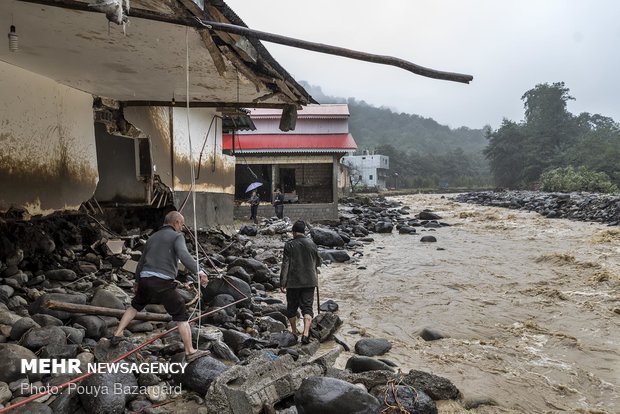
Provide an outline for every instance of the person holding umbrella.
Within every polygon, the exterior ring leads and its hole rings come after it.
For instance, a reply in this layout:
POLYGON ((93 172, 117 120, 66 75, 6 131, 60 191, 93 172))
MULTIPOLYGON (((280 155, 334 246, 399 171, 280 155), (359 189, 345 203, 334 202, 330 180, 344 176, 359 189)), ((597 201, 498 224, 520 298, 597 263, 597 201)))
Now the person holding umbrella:
POLYGON ((284 194, 281 191, 279 187, 277 187, 274 194, 274 199, 273 204, 275 209, 275 213, 278 219, 283 219, 284 198, 284 194))
POLYGON ((252 192, 251 196, 249 200, 251 211, 250 220, 253 220, 256 225, 258 223, 257 216, 258 207, 260 203, 260 198, 257 194, 257 190, 252 190, 252 192))

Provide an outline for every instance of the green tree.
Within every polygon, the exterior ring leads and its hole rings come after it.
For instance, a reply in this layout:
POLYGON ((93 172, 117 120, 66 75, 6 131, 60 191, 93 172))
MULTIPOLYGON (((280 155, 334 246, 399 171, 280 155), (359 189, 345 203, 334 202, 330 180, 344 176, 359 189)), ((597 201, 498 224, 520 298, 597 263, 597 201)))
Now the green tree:
POLYGON ((508 188, 521 188, 524 184, 524 168, 526 159, 524 148, 526 144, 525 126, 503 118, 502 124, 497 131, 487 130, 488 147, 483 151, 490 163, 490 168, 495 180, 496 185, 508 188))

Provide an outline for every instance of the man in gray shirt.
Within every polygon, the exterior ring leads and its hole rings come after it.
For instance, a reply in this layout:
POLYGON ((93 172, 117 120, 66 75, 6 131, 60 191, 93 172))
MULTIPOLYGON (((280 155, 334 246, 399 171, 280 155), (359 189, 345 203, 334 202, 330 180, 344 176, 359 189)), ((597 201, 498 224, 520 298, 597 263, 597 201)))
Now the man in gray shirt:
POLYGON ((165 215, 164 226, 149 238, 137 266, 135 274, 136 282, 134 286, 135 295, 130 306, 124 314, 111 340, 113 345, 119 344, 124 330, 139 311, 149 304, 153 303, 162 304, 166 310, 178 324, 178 330, 184 345, 187 361, 191 362, 202 354, 195 349, 192 344, 190 327, 188 321, 189 317, 186 310, 185 301, 176 289, 176 280, 178 269, 178 261, 180 260, 189 272, 199 275, 201 285, 205 286, 208 282, 208 276, 200 270, 196 261, 188 251, 182 231, 184 224, 184 217, 175 210, 165 215))

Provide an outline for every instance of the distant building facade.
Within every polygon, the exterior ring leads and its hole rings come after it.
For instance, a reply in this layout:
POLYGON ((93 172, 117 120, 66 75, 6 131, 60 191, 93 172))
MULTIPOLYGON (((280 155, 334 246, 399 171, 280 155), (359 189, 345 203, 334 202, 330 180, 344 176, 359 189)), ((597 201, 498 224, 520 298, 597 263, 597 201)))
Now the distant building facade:
POLYGON ((372 154, 365 150, 363 155, 351 155, 345 156, 341 159, 341 163, 349 167, 349 171, 351 183, 355 186, 374 187, 378 189, 386 189, 387 172, 389 169, 389 157, 384 155, 372 154))
POLYGON ((256 189, 261 201, 258 212, 259 216, 273 216, 275 212, 271 203, 275 188, 280 188, 285 196, 284 215, 294 219, 314 220, 327 219, 337 220, 338 216, 337 204, 338 196, 342 194, 347 169, 342 167, 339 161, 342 156, 355 150, 357 146, 348 129, 349 110, 347 104, 326 104, 322 105, 307 105, 298 111, 295 130, 283 132, 279 128, 283 110, 276 109, 250 109, 250 117, 257 130, 250 131, 240 131, 234 135, 224 134, 224 151, 236 156, 235 191, 235 217, 239 218, 248 217, 249 207, 243 203, 250 197, 246 190, 250 184, 257 182, 263 184, 256 189))

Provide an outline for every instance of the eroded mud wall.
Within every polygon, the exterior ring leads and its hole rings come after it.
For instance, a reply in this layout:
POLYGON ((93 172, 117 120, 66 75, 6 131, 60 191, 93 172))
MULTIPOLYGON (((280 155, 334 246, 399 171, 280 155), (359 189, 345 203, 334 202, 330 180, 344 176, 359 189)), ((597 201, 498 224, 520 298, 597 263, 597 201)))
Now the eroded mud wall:
POLYGON ((0 189, 0 211, 5 211, 12 207, 24 208, 31 214, 49 214, 55 211, 76 209, 93 195, 98 179, 92 104, 93 99, 91 95, 59 84, 49 79, 7 64, 0 61, 0 189))
POLYGON ((182 211, 188 225, 193 226, 193 212, 191 196, 192 181, 189 138, 191 137, 191 150, 194 162, 197 221, 197 226, 203 228, 233 224, 233 210, 235 157, 222 154, 222 141, 221 122, 218 118, 212 123, 216 110, 208 108, 194 108, 190 110, 190 125, 189 134, 186 108, 142 107, 129 107, 124 109, 124 115, 127 120, 146 134, 151 139, 151 151, 154 174, 159 175, 163 183, 173 190, 175 197, 175 204, 178 209, 188 200, 182 211))

